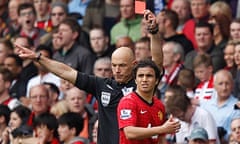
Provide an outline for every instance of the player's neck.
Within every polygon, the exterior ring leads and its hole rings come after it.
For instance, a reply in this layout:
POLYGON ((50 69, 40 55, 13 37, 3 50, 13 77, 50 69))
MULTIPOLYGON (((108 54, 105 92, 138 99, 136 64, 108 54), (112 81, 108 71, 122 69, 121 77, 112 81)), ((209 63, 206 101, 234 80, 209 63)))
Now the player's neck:
POLYGON ((153 92, 142 92, 138 90, 136 90, 136 91, 140 97, 149 103, 152 103, 153 92))

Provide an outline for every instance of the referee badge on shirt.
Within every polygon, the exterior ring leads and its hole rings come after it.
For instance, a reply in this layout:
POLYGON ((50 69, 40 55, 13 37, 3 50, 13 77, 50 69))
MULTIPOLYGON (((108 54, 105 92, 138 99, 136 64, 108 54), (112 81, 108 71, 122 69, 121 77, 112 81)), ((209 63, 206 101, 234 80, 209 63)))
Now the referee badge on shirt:
POLYGON ((131 110, 129 109, 122 109, 120 112, 120 119, 125 120, 131 118, 131 110))
POLYGON ((111 93, 105 92, 101 92, 101 99, 102 105, 106 107, 106 105, 107 107, 110 101, 111 93))

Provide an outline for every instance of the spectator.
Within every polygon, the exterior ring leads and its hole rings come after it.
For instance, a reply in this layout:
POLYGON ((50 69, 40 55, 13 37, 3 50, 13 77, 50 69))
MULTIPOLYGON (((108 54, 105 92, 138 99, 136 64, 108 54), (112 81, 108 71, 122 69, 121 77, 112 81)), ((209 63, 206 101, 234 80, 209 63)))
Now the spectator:
POLYGON ((179 119, 181 123, 181 127, 179 132, 177 133, 176 134, 176 142, 179 143, 184 143, 189 136, 191 131, 198 126, 199 127, 203 127, 207 131, 209 138, 209 144, 219 144, 219 142, 216 124, 211 114, 207 111, 195 105, 191 104, 190 98, 186 97, 186 92, 179 86, 180 87, 175 87, 175 90, 172 96, 168 97, 168 98, 166 102, 166 109, 169 114, 173 114, 173 116, 179 119))
POLYGON ((163 97, 166 90, 168 86, 170 86, 176 84, 179 71, 184 68, 182 62, 184 58, 184 51, 181 45, 175 42, 165 42, 163 46, 163 56, 164 54, 163 60, 163 64, 165 72, 161 80, 160 81, 158 88, 160 90, 161 94, 161 99, 165 99, 163 97))
MULTIPOLYGON (((218 16, 220 15, 225 16, 226 20, 225 18, 226 21, 231 21, 232 19, 232 11, 228 3, 226 2, 228 1, 217 1, 212 4, 211 5, 209 9, 210 14, 210 18, 212 16, 218 16)), ((226 28, 227 31, 230 28, 226 28)))
POLYGON ((84 124, 84 120, 79 114, 71 112, 68 112, 59 117, 58 122, 59 127, 58 128, 58 133, 60 141, 64 143, 73 144, 88 144, 86 139, 77 136, 83 130, 84 124))
POLYGON ((33 2, 35 10, 36 10, 36 16, 35 27, 42 29, 43 29, 47 32, 50 32, 52 29, 52 23, 50 17, 50 0, 34 0, 33 2))
POLYGON ((20 29, 20 26, 18 20, 18 15, 17 11, 19 4, 20 4, 18 0, 10 0, 8 3, 8 12, 9 18, 8 18, 9 20, 7 24, 7 27, 3 30, 2 37, 6 38, 4 39, 9 39, 13 38, 13 36, 18 34, 20 29))
POLYGON ((75 87, 74 87, 66 91, 66 98, 65 96, 67 106, 70 112, 74 112, 82 116, 84 120, 84 125, 82 130, 80 134, 79 132, 79 136, 84 138, 92 140, 91 135, 94 123, 96 119, 97 118, 95 113, 92 107, 88 104, 87 105, 86 96, 87 96, 86 92, 82 91, 75 87))
POLYGON ((124 47, 128 47, 132 49, 133 52, 134 50, 135 49, 133 40, 128 36, 121 36, 123 37, 119 37, 116 42, 115 47, 117 48, 124 47))
POLYGON ((178 15, 179 23, 176 30, 178 34, 179 33, 182 33, 182 30, 186 21, 190 19, 191 13, 190 6, 190 2, 187 0, 174 0, 171 6, 171 10, 175 11, 178 15))
POLYGON ((8 13, 7 9, 8 1, 6 0, 2 0, 0 3, 1 10, 0 11, 0 19, 4 20, 6 23, 6 21, 8 18, 8 13))
POLYGON ((239 82, 240 84, 240 78, 239 80, 240 76, 240 42, 237 42, 237 44, 235 46, 234 60, 237 67, 237 71, 234 83, 234 94, 236 98, 240 99, 240 87, 239 82))
POLYGON ((212 25, 204 22, 200 22, 196 24, 195 29, 195 36, 197 44, 197 50, 194 50, 188 53, 185 57, 184 66, 187 68, 192 69, 192 63, 197 54, 204 54, 202 53, 208 54, 211 56, 213 67, 213 72, 215 72, 225 67, 225 63, 224 59, 223 50, 217 48, 214 44, 213 33, 213 29, 212 25))
POLYGON ((11 84, 11 87, 9 88, 9 92, 12 97, 19 99, 24 96, 25 96, 27 87, 27 83, 28 79, 22 77, 23 65, 23 61, 19 56, 15 54, 11 54, 6 57, 4 61, 4 67, 8 69, 13 75, 13 80, 11 84))
POLYGON ((1 39, 0 40, 0 52, 1 50, 0 57, 0 66, 2 66, 4 62, 5 59, 8 55, 13 53, 13 48, 12 44, 9 40, 1 39))
MULTIPOLYGON (((37 71, 38 71, 32 60, 28 59, 22 59, 23 61, 22 71, 21 74, 21 78, 25 80, 22 80, 28 82, 31 78, 37 75, 37 71)), ((33 41, 30 38, 26 37, 19 36, 15 38, 15 42, 20 43, 21 45, 26 47, 32 50, 36 50, 35 49, 33 45, 33 41)), ((30 105, 29 104, 29 100, 26 97, 26 93, 27 87, 23 96, 19 98, 22 104, 26 106, 30 105)), ((17 50, 15 49, 14 48, 14 53, 17 54, 17 50)))
POLYGON ((214 37, 215 49, 219 49, 223 51, 228 40, 230 35, 230 24, 232 20, 231 10, 229 5, 226 3, 222 1, 218 1, 211 5, 209 10, 210 12, 210 17, 208 22, 213 25, 214 29, 213 36, 214 37))
POLYGON ((68 13, 68 8, 66 4, 62 2, 58 1, 57 2, 53 2, 51 6, 50 15, 51 13, 51 20, 53 28, 57 28, 58 25, 67 17, 68 13))
POLYGON ((94 0, 90 2, 86 10, 85 16, 83 18, 83 30, 86 30, 84 31, 89 32, 94 26, 98 26, 103 28, 105 30, 106 34, 106 36, 110 37, 110 31, 114 24, 116 24, 117 21, 120 15, 120 10, 119 0, 103 0, 105 1, 99 0, 94 0))
POLYGON ((240 40, 240 18, 238 19, 236 19, 232 20, 232 21, 230 25, 230 35, 232 40, 236 40, 236 41, 240 40))
POLYGON ((20 125, 25 125, 27 122, 31 113, 31 110, 28 108, 24 106, 20 105, 16 107, 11 111, 10 117, 9 126, 11 129, 11 130, 16 129, 16 128, 22 126, 20 125))
POLYGON ((234 62, 235 46, 238 43, 232 40, 228 42, 224 50, 224 58, 226 65, 227 66, 223 69, 229 70, 231 73, 234 79, 236 76, 237 68, 235 62, 234 62))
POLYGON ((209 17, 209 14, 210 0, 191 0, 190 3, 191 12, 193 17, 192 19, 188 20, 185 24, 183 28, 183 32, 186 37, 191 41, 195 49, 199 49, 197 48, 199 47, 196 41, 196 37, 194 37, 195 34, 193 33, 196 33, 195 26, 199 21, 203 21, 207 22, 209 17))
POLYGON ((21 27, 19 34, 20 36, 27 37, 31 38, 34 42, 34 46, 37 47, 40 41, 40 37, 44 35, 46 32, 44 30, 37 28, 34 27, 34 25, 36 18, 36 10, 34 8, 33 4, 27 3, 22 3, 24 4, 20 4, 18 8, 18 20, 21 27))
POLYGON ((86 74, 91 74, 92 72, 94 60, 95 60, 90 52, 85 48, 81 46, 76 42, 78 39, 80 35, 81 30, 79 25, 78 24, 75 19, 69 18, 68 18, 63 21, 60 24, 58 28, 58 37, 60 41, 60 45, 62 48, 55 53, 53 57, 53 59, 64 63, 76 69, 81 72, 88 73, 86 74))
POLYGON ((97 144, 97 137, 98 133, 97 135, 98 131, 98 120, 96 120, 93 127, 92 134, 92 139, 91 144, 97 144))
POLYGON ((16 98, 12 98, 10 94, 9 93, 9 88, 10 88, 13 77, 11 73, 8 69, 4 68, 0 68, 0 82, 1 80, 0 87, 1 87, 0 92, 0 104, 2 104, 8 106, 11 110, 17 106, 21 104, 20 103, 16 98))
POLYGON ((135 92, 130 93, 121 99, 118 106, 118 118, 120 138, 120 144, 135 144, 148 143, 155 144, 164 142, 165 138, 163 134, 172 133, 178 132, 180 125, 179 121, 175 121, 172 116, 169 119, 165 124, 165 109, 163 104, 157 98, 153 96, 160 79, 161 79, 160 71, 159 70, 155 63, 150 60, 146 60, 144 61, 140 61, 136 66, 133 71, 134 78, 137 85, 135 92))
POLYGON ((200 82, 197 86, 195 90, 194 99, 195 99, 199 102, 196 103, 199 104, 216 98, 214 96, 214 88, 213 83, 214 85, 213 72, 213 67, 211 59, 209 55, 205 54, 198 54, 194 59, 193 65, 194 69, 195 76, 200 82))
POLYGON ((50 103, 50 105, 53 105, 58 102, 59 97, 60 95, 60 91, 57 85, 53 83, 49 82, 44 82, 43 84, 45 85, 49 92, 50 101, 49 99, 50 103))
POLYGON ((134 0, 120 0, 120 5, 121 21, 114 25, 112 28, 110 33, 111 37, 111 43, 112 45, 115 44, 118 38, 124 36, 128 36, 134 41, 138 40, 140 37, 141 36, 140 29, 141 18, 136 15, 134 9, 134 0))
POLYGON ((150 38, 148 37, 143 37, 141 38, 137 41, 135 43, 135 47, 134 51, 136 59, 136 61, 138 61, 146 59, 151 59, 150 43, 150 38))
POLYGON ((94 75, 98 77, 108 78, 112 78, 111 62, 111 59, 107 57, 105 57, 97 59, 94 65, 94 75))
POLYGON ((34 118, 38 116, 43 113, 48 112, 49 108, 49 94, 47 89, 44 85, 40 84, 41 85, 36 85, 32 87, 31 87, 29 95, 31 108, 32 112, 28 121, 28 125, 32 126, 33 124, 33 122, 34 118))
POLYGON ((234 118, 231 122, 231 135, 232 141, 235 141, 233 142, 239 143, 240 141, 240 118, 234 118))
POLYGON ((197 128, 196 128, 192 130, 190 135, 188 139, 189 139, 189 144, 197 144, 199 143, 204 144, 208 144, 209 142, 208 135, 207 131, 203 128, 199 127, 197 128))
POLYGON ((238 100, 231 94, 233 89, 233 80, 232 76, 230 72, 226 70, 221 70, 217 72, 216 72, 214 76, 214 88, 216 91, 216 99, 202 103, 201 102, 201 107, 210 112, 215 120, 218 127, 222 127, 227 132, 225 136, 224 137, 225 141, 227 141, 230 134, 230 128, 231 120, 235 117, 240 116, 240 111, 236 110, 233 109, 238 100))
POLYGON ((53 114, 47 113, 42 113, 34 119, 34 127, 36 134, 37 139, 38 137, 38 141, 36 141, 40 144, 49 144, 47 143, 56 144, 60 144, 57 137, 58 136, 57 133, 58 123, 56 118, 53 114))
MULTIPOLYGON (((38 71, 38 75, 32 78, 28 81, 27 87, 27 91, 26 96, 29 97, 29 92, 31 88, 32 87, 36 85, 37 85, 41 84, 45 82, 49 82, 53 83, 57 86, 60 86, 60 78, 55 75, 52 73, 51 73, 46 69, 42 66, 35 62, 34 65, 37 67, 38 71)), ((36 48, 36 52, 40 53, 46 57, 51 58, 52 58, 52 51, 47 47, 43 45, 39 45, 37 49, 36 48)), ((50 98, 49 100, 51 100, 50 98)))
POLYGON ((8 125, 8 127, 6 127, 6 128, 3 132, 2 137, 3 135, 2 144, 7 144, 11 142, 12 140, 12 133, 11 135, 12 131, 13 131, 17 128, 18 128, 23 125, 26 125, 30 115, 31 114, 31 110, 28 108, 24 106, 20 105, 16 107, 11 111, 10 118, 8 125))
POLYGON ((50 15, 51 21, 51 32, 46 33, 45 35, 41 37, 40 42, 40 44, 43 44, 52 47, 52 49, 54 53, 62 47, 57 43, 59 43, 58 32, 57 33, 58 26, 66 17, 67 19, 68 13, 68 8, 66 4, 62 2, 58 1, 59 2, 54 2, 51 4, 50 15))
POLYGON ((60 99, 64 99, 65 97, 65 92, 70 89, 74 87, 74 86, 75 85, 70 82, 64 79, 61 79, 60 82, 60 87, 59 88, 61 93, 60 94, 60 99))
POLYGON ((114 52, 114 47, 110 46, 109 45, 109 38, 107 34, 105 33, 104 29, 103 29, 99 27, 96 27, 92 28, 89 32, 90 39, 91 51, 92 49, 94 56, 95 54, 96 59, 102 57, 111 57, 113 50, 114 52))
MULTIPOLYGON (((182 69, 181 71, 180 69, 177 79, 177 85, 179 85, 185 89, 187 93, 187 96, 192 99, 194 96, 196 86, 195 82, 196 82, 195 76, 193 71, 188 69, 182 69)), ((169 92, 169 89, 168 90, 169 92)))
POLYGON ((11 111, 8 106, 1 104, 0 105, 0 117, 2 120, 0 123, 0 141, 4 140, 3 139, 3 133, 4 131, 7 127, 10 119, 10 115, 11 111))
MULTIPOLYGON (((29 59, 36 60, 42 65, 44 65, 47 69, 61 77, 69 81, 79 88, 84 90, 89 93, 95 95, 99 105, 99 123, 98 144, 112 143, 111 144, 119 143, 118 131, 117 116, 115 112, 119 101, 123 96, 134 90, 136 86, 134 81, 132 77, 132 70, 135 64, 135 61, 133 52, 130 48, 122 47, 114 51, 112 55, 112 67, 113 75, 115 79, 104 79, 95 77, 79 72, 68 66, 63 64, 56 61, 51 60, 45 57, 35 53, 35 52, 23 47, 18 44, 14 44, 18 48, 20 57, 29 59)), ((156 21, 156 17, 147 9, 144 14, 146 19, 147 14, 149 18, 147 21, 149 30, 152 34, 151 38, 152 48, 151 46, 152 57, 161 71, 162 73, 162 59, 163 55, 161 49, 162 41, 161 37, 157 33, 156 28, 157 26, 156 21)))
POLYGON ((175 11, 171 10, 164 10, 157 15, 159 28, 159 31, 162 35, 165 41, 169 42, 172 41, 179 43, 183 47, 184 53, 185 54, 186 54, 192 50, 193 50, 193 46, 191 42, 182 34, 178 34, 176 30, 177 27, 179 22, 177 13, 175 11))

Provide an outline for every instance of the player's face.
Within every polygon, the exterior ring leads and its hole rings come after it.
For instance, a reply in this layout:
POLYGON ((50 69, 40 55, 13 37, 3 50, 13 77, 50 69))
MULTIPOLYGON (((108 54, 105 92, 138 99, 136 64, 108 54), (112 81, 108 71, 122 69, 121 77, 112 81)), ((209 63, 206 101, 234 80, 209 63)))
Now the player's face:
POLYGON ((156 85, 157 85, 158 81, 156 78, 155 72, 153 68, 147 67, 142 67, 144 68, 140 68, 137 70, 136 77, 136 81, 135 79, 137 86, 137 91, 141 93, 151 93, 153 92, 156 85))

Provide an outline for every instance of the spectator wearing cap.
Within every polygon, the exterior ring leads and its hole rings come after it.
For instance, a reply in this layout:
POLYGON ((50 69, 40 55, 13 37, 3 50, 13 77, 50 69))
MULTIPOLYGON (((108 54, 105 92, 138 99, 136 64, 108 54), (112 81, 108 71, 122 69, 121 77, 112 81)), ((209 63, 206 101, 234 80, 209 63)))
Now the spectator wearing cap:
POLYGON ((198 127, 194 129, 193 129, 189 137, 189 144, 207 144, 209 143, 207 131, 203 128, 202 127, 198 127))

